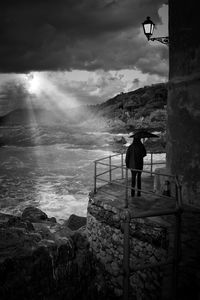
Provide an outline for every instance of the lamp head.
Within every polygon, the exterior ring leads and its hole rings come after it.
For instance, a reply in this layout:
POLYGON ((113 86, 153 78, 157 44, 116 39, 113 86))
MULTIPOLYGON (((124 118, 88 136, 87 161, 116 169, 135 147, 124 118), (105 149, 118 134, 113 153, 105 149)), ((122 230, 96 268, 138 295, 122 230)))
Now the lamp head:
POLYGON ((155 25, 150 18, 151 17, 147 17, 147 19, 142 23, 143 27, 144 33, 146 36, 148 40, 149 40, 153 33, 155 26, 155 25))

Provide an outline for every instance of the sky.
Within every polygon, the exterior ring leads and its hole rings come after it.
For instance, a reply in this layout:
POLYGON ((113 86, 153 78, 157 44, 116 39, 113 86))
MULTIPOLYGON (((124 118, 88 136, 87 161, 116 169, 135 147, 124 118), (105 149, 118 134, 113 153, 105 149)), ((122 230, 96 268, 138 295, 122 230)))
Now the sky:
POLYGON ((32 101, 34 105, 48 108, 49 103, 56 102, 61 110, 84 104, 95 104, 103 102, 122 92, 128 92, 144 86, 168 81, 168 47, 158 42, 148 42, 144 34, 141 24, 149 15, 156 25, 154 36, 168 36, 168 6, 165 0, 42 0, 3 0, 1 4, 0 17, 0 115, 4 115, 12 110, 26 105, 26 101, 32 101))

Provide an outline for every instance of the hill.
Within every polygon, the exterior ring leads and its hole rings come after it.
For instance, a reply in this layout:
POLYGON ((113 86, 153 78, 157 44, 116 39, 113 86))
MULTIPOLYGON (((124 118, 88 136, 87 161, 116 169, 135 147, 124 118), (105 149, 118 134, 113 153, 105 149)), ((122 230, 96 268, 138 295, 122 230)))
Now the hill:
MULTIPOLYGON (((123 132, 132 131, 139 128, 146 128, 152 131, 159 131, 164 132, 166 129, 166 115, 167 93, 167 84, 163 83, 148 86, 126 93, 122 93, 110 99, 103 103, 96 105, 91 105, 87 108, 93 115, 94 118, 103 118, 109 128, 110 131, 117 132, 123 132)), ((90 114, 90 119, 92 116, 90 114)))

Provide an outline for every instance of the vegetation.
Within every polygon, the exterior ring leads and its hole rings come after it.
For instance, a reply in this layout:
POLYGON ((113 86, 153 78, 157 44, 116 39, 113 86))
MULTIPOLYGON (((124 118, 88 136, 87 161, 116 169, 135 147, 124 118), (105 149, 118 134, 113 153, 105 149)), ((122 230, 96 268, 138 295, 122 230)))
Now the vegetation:
POLYGON ((167 87, 165 83, 161 83, 150 86, 147 86, 131 92, 126 93, 122 93, 107 101, 101 104, 88 107, 95 117, 103 118, 106 123, 111 131, 117 132, 121 131, 122 132, 133 131, 140 128, 145 128, 151 131, 165 132, 166 128, 166 119, 167 115, 166 111, 167 97, 167 87))

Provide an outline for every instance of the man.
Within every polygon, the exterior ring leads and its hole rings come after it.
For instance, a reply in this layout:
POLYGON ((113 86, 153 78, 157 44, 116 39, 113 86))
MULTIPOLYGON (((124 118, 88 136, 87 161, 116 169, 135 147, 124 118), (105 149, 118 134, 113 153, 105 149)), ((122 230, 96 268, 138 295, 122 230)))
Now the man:
POLYGON ((143 168, 143 157, 147 156, 146 155, 146 150, 140 139, 137 135, 130 136, 134 138, 132 143, 128 148, 126 154, 125 163, 126 161, 126 167, 130 169, 131 169, 132 178, 132 183, 131 196, 134 197, 135 195, 135 191, 136 179, 137 177, 137 187, 138 191, 137 192, 137 196, 141 197, 141 192, 138 190, 141 190, 141 175, 143 168), (133 170, 132 169, 137 169, 142 171, 133 170))

